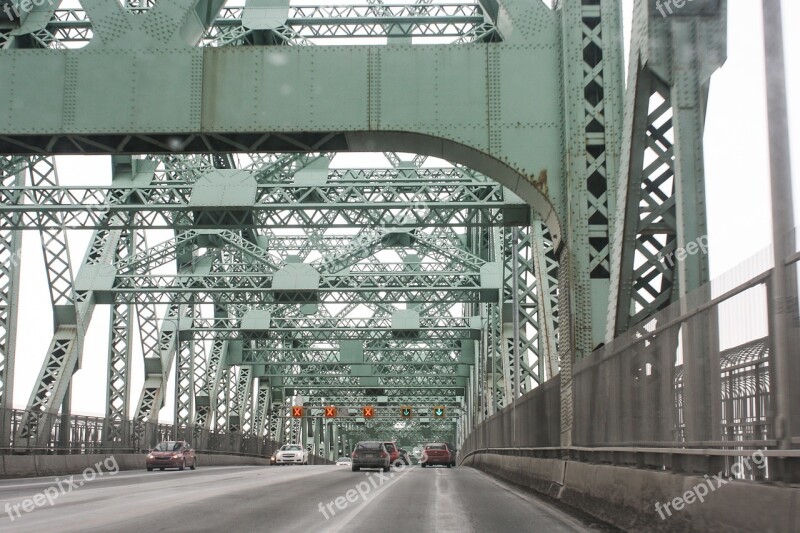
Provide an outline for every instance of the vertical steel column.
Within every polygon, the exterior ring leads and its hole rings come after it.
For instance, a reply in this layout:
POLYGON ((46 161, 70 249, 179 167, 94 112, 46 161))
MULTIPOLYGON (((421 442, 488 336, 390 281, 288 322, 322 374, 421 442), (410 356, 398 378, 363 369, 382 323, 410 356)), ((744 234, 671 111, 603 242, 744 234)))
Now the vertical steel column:
MULTIPOLYGON (((174 426, 177 439, 191 439, 190 427, 194 412, 194 388, 192 382, 194 375, 195 340, 191 338, 182 338, 179 332, 179 341, 175 366, 175 399, 174 426)), ((194 313, 198 311, 199 307, 190 306, 190 318, 194 318, 194 313)))
POLYGON ((558 263, 552 241, 549 237, 549 233, 540 218, 534 216, 531 228, 531 242, 534 270, 537 286, 537 306, 539 359, 544 361, 544 372, 542 381, 546 381, 559 373, 558 362, 557 339, 558 323, 558 263))
POLYGON ((570 249, 572 308, 571 317, 561 314, 563 319, 572 321, 572 347, 577 359, 586 356, 604 341, 606 316, 609 296, 611 215, 615 208, 616 180, 620 147, 617 141, 622 122, 623 68, 621 0, 574 0, 561 3, 564 102, 565 106, 565 141, 567 178, 563 184, 568 228, 564 237, 570 249))
MULTIPOLYGON (((67 266, 57 270, 48 269, 51 282, 51 295, 54 299, 54 311, 57 327, 29 400, 27 417, 19 427, 17 437, 21 442, 27 441, 28 445, 42 448, 47 446, 50 440, 50 431, 56 414, 61 406, 63 413, 68 413, 65 409, 70 403, 63 403, 69 391, 72 374, 79 368, 83 340, 96 305, 92 282, 74 291, 71 279, 71 268, 67 260, 67 266), (60 287, 66 281, 68 288, 60 287)), ((111 265, 121 234, 119 230, 97 230, 90 243, 81 267, 81 273, 86 277, 111 265)), ((64 254, 66 249, 66 239, 55 239, 64 254)), ((51 255, 55 250, 48 249, 44 252, 46 256, 51 255)))
MULTIPOLYGON (((800 388, 796 385, 800 379, 800 359, 797 354, 798 338, 798 290, 796 265, 786 265, 786 258, 795 252, 794 222, 790 140, 786 87, 781 0, 762 0, 764 27, 765 59, 771 186, 774 267, 770 287, 771 335, 770 360, 775 372, 771 372, 774 400, 772 423, 779 449, 798 447, 792 438, 800 435, 800 388)), ((792 481, 790 471, 778 472, 785 481, 792 481)))
MULTIPOLYGON (((19 282, 21 267, 21 253, 22 235, 21 231, 0 227, 0 446, 10 446, 12 437, 11 418, 11 410, 13 406, 14 371, 19 295, 19 282)), ((25 159, 16 157, 1 157, 0 162, 0 188, 22 187, 24 183, 24 171, 25 159)), ((18 192, 9 198, 9 203, 17 204, 22 198, 22 194, 18 192)), ((2 218, 17 223, 20 215, 13 215, 10 219, 2 218)))
POLYGON ((519 236, 519 229, 515 226, 512 230, 512 236, 511 240, 512 248, 512 263, 511 267, 512 285, 512 299, 513 333, 514 371, 514 383, 512 401, 513 408, 512 417, 513 431, 512 446, 517 447, 516 408, 516 401, 521 393, 521 381, 520 377, 522 372, 521 365, 522 359, 520 351, 519 332, 519 269, 517 247, 519 236))

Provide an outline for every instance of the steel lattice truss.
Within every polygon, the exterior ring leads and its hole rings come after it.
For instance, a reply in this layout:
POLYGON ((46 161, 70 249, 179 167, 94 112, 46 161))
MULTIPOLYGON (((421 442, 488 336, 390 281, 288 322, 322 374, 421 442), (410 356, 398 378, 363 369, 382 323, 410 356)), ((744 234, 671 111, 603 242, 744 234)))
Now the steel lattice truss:
MULTIPOLYGON (((56 318, 69 316, 70 303, 110 304, 106 441, 122 445, 129 438, 127 420, 132 416, 139 439, 170 398, 164 397, 167 380, 175 381, 175 424, 202 442, 207 432, 266 435, 277 439, 282 430, 314 434, 315 424, 270 424, 275 417, 289 417, 287 400, 301 394, 309 407, 336 404, 356 414, 360 405, 379 405, 387 424, 398 417, 399 406, 409 404, 428 414, 435 405, 448 407, 447 423, 436 421, 438 434, 452 439, 473 381, 480 378, 472 352, 489 330, 509 332, 491 313, 509 298, 509 257, 488 254, 465 236, 469 231, 511 235, 503 226, 523 224, 525 239, 519 242, 521 294, 526 306, 521 345, 526 390, 540 383, 544 375, 540 346, 540 301, 533 259, 531 213, 515 197, 483 176, 459 167, 423 167, 386 153, 394 167, 386 169, 330 169, 333 154, 310 156, 240 154, 220 159, 203 156, 113 158, 114 187, 80 188, 59 185, 52 158, 9 159, 6 175, 16 178, 2 193, 1 219, 12 236, 24 229, 38 229, 42 236, 56 318), (193 186, 221 170, 242 172, 257 185, 253 205, 217 209, 212 223, 198 224, 211 208, 192 204, 193 186), (75 283, 67 258, 66 233, 79 228, 96 231, 75 283), (293 287, 280 282, 281 273, 302 263, 320 274, 314 288, 293 287), (139 351, 145 359, 145 379, 138 402, 131 406, 130 367, 139 351), (148 246, 147 232, 162 227, 174 229, 174 237, 148 246), (319 224, 304 210, 308 204, 323 221, 348 220, 347 224, 319 224), (317 185, 306 187, 297 185, 315 172, 317 185), (260 213, 269 213, 263 224, 246 224, 260 213), (134 346, 132 328, 137 327, 142 349, 134 346), (214 316, 202 316, 207 304, 213 304, 214 316), (260 322, 252 320, 252 312, 262 313, 260 322), (23 182, 27 167, 32 186, 23 182), (283 177, 289 184, 271 181, 283 177)), ((34 441, 46 432, 65 397, 70 374, 77 369, 77 351, 71 345, 83 341, 77 332, 62 340, 57 334, 30 406, 32 417, 20 436, 34 441)), ((337 433, 350 426, 354 436, 383 426, 350 421, 348 415, 336 421, 337 433)), ((421 439, 429 425, 412 422, 401 433, 421 439)), ((85 331, 91 311, 73 317, 85 331)), ((503 381, 510 382, 513 365, 505 365, 503 381)), ((513 356, 513 346, 497 347, 507 358, 513 356)), ((498 406, 509 400, 509 393, 497 399, 498 406)), ((547 261, 548 251, 541 247, 541 262, 547 261)))
MULTIPOLYGON (((499 36, 493 23, 487 19, 479 3, 445 3, 333 5, 319 5, 289 6, 287 1, 282 20, 272 20, 266 25, 253 14, 246 14, 246 8, 222 8, 200 43, 204 46, 243 46, 263 44, 308 45, 332 43, 342 39, 387 38, 391 41, 415 39, 416 42, 448 42, 460 43, 498 40, 499 36)), ((46 48, 71 48, 87 45, 95 37, 91 20, 83 9, 56 9, 49 12, 51 18, 44 26, 29 34, 34 46, 46 48)), ((128 11, 134 14, 146 16, 153 6, 128 6, 128 11)), ((11 46, 14 40, 13 36, 1 34, 3 46, 11 46)))
MULTIPOLYGON (((255 0, 233 8, 224 0, 82 0, 80 10, 41 5, 15 20, 0 19, 0 88, 0 407, 12 407, 22 232, 34 229, 41 245, 55 330, 14 442, 40 447, 49 439, 58 412, 68 412, 71 376, 80 369, 85 334, 98 304, 110 309, 104 440, 114 446, 151 439, 162 408, 173 405, 176 430, 203 445, 211 432, 233 440, 248 434, 307 444, 329 457, 363 436, 395 434, 413 440, 461 438, 496 411, 560 371, 562 445, 572 444, 572 362, 706 282, 709 264, 703 253, 677 263, 673 253, 705 235, 702 137, 709 78, 725 59, 725 1, 683 10, 678 17, 657 17, 651 2, 636 0, 628 88, 622 83, 621 0, 491 0, 471 2, 294 6, 255 0), (60 184, 54 154, 110 154, 111 180, 98 187, 60 184), (447 406, 443 420, 392 420, 399 405, 447 406), (73 273, 68 234, 81 230, 92 232, 87 250, 73 273), (382 152, 380 164, 338 165, 341 152, 382 152), (130 370, 143 358, 145 379, 134 401, 130 370), (346 407, 347 414, 327 421, 318 413, 330 403, 346 407), (360 421, 356 407, 376 405, 380 417, 360 421), (309 407, 307 418, 292 420, 290 407, 300 401, 309 407), (166 397, 168 380, 174 380, 175 397, 166 397)), ((686 335, 684 349, 704 351, 704 334, 686 335)), ((10 440, 7 417, 0 438, 10 440)))

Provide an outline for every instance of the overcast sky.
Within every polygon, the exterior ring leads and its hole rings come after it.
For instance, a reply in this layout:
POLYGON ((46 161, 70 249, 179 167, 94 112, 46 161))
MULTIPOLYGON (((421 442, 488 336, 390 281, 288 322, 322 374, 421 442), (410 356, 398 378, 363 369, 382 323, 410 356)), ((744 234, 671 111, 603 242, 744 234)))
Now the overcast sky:
MULTIPOLYGON (((729 59, 712 80, 705 139, 708 219, 712 278, 727 271, 769 244, 771 239, 768 162, 767 151, 760 0, 734 0, 729 3, 729 59)), ((37 232, 25 232, 21 294, 17 349, 14 405, 24 409, 51 338, 51 313, 37 232)), ((108 325, 108 306, 98 306, 87 339, 82 368, 73 379, 73 412, 100 415, 104 413, 108 325)), ((63 184, 108 184, 109 164, 107 158, 59 157, 60 178, 63 184)), ((800 33, 793 31, 785 31, 790 94, 800 94, 800 33)), ((790 95, 790 112, 792 130, 796 213, 798 204, 797 179, 800 162, 800 102, 790 95)), ((131 408, 135 409, 143 380, 142 357, 137 353, 132 371, 131 408)), ((76 270, 83 257, 88 232, 74 232, 70 237, 73 264, 76 270)), ((800 21, 800 2, 784 0, 784 21, 800 21)), ((626 33, 629 29, 631 0, 624 0, 626 33)), ((160 416, 163 421, 171 422, 173 408, 169 403, 160 416)), ((173 397, 171 377, 167 398, 173 397)))

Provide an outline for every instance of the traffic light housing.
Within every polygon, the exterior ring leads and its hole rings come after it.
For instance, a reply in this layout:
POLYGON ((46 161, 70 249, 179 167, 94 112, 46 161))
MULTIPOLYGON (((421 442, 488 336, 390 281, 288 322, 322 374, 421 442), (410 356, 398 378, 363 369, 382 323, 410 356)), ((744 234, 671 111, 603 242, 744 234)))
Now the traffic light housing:
POLYGON ((446 410, 445 406, 436 406, 432 408, 433 413, 433 417, 436 418, 442 418, 446 415, 446 410))
POLYGON ((362 416, 365 418, 373 418, 375 413, 375 411, 374 407, 370 405, 371 406, 366 406, 362 407, 362 416))
POLYGON ((324 409, 324 416, 327 418, 333 418, 337 416, 337 408, 334 406, 325 406, 324 409))
POLYGON ((302 418, 304 414, 304 410, 303 406, 292 406, 292 408, 291 413, 293 418, 302 418))
POLYGON ((413 413, 412 407, 410 406, 402 406, 400 410, 400 414, 402 418, 411 418, 413 413))

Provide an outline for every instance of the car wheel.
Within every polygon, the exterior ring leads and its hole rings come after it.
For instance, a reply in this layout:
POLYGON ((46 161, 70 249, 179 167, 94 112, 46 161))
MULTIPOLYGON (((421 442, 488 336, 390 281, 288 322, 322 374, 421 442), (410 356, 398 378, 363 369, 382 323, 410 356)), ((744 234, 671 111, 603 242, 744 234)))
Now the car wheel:
POLYGON ((353 472, 357 472, 360 471, 360 467, 354 466, 352 466, 352 470, 353 472))
POLYGON ((164 471, 165 469, 164 467, 160 467, 159 469, 160 471, 164 471))
POLYGON ((181 466, 177 469, 180 471, 181 471, 185 470, 186 464, 185 458, 182 462, 181 466))
POLYGON ((449 462, 447 465, 447 468, 451 468, 451 464, 449 462))
POLYGON ((388 472, 390 470, 390 466, 385 466, 384 468, 383 466, 383 471, 386 472, 388 472))
POLYGON ((150 466, 146 467, 146 470, 149 471, 153 471, 153 467, 148 467, 150 466))
POLYGON ((424 463, 420 463, 420 466, 423 468, 427 467, 426 466, 426 464, 424 463))
POLYGON ((196 458, 195 458, 190 468, 191 470, 195 470, 197 465, 196 464, 197 461, 196 458))

